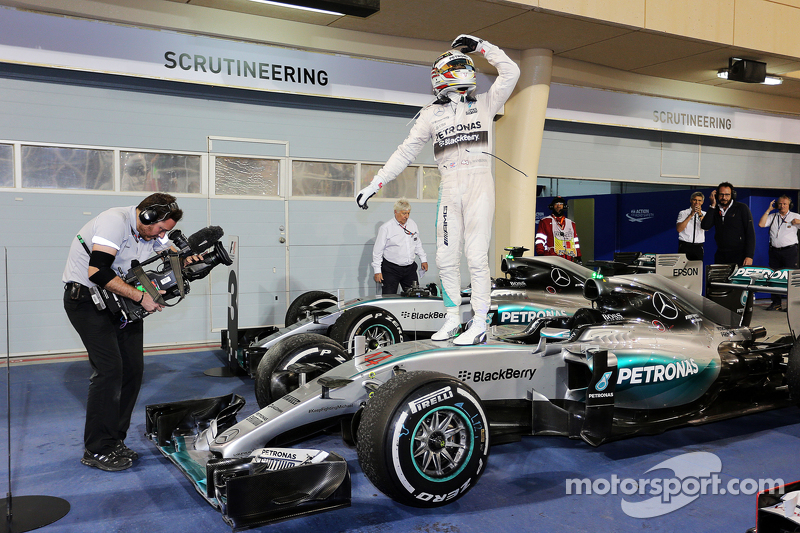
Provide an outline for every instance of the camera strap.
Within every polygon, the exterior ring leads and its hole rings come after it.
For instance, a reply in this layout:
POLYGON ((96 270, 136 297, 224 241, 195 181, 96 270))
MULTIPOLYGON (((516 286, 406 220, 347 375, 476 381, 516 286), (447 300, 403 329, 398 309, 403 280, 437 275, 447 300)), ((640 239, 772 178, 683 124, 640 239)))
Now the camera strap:
POLYGON ((162 296, 150 280, 140 265, 137 265, 131 268, 130 272, 133 273, 139 283, 155 302, 162 306, 171 307, 183 300, 185 296, 184 285, 179 255, 175 253, 168 253, 168 257, 170 264, 179 292, 179 299, 175 302, 171 304, 167 303, 163 300, 162 296))

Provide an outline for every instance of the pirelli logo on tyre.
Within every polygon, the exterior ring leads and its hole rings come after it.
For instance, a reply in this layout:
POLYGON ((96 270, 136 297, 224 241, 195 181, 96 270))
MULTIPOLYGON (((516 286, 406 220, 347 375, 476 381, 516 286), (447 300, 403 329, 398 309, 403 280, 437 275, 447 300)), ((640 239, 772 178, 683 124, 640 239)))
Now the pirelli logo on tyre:
POLYGON ((408 403, 408 405, 412 413, 416 413, 419 411, 433 406, 453 397, 452 387, 446 386, 408 403))

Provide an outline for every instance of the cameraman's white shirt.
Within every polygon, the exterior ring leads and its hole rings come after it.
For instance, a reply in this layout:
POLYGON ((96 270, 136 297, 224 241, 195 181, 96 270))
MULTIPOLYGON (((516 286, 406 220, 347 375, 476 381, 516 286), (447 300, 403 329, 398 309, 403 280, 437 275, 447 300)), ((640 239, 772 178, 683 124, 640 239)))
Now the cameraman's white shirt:
MULTIPOLYGON (((136 206, 109 208, 84 225, 78 233, 83 239, 90 251, 94 244, 111 247, 118 250, 111 268, 121 277, 127 274, 133 260, 144 261, 157 252, 169 248, 170 243, 168 239, 154 239, 150 241, 141 240, 136 232, 136 206)), ((65 283, 74 281, 90 287, 96 285, 88 279, 89 254, 75 236, 72 242, 62 279, 65 283)))

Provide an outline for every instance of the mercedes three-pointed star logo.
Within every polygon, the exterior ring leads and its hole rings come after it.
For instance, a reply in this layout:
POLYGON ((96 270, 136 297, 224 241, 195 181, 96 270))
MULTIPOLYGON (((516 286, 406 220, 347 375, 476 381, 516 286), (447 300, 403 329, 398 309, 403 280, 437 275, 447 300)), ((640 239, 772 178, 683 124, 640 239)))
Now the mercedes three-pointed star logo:
POLYGON ((656 310, 660 315, 669 320, 677 318, 679 313, 677 307, 671 299, 660 292, 656 292, 653 296, 653 304, 656 310))
POLYGON ((570 279, 567 273, 563 270, 559 268, 554 268, 551 272, 551 278, 555 284, 559 286, 564 287, 568 286, 570 282, 570 279))

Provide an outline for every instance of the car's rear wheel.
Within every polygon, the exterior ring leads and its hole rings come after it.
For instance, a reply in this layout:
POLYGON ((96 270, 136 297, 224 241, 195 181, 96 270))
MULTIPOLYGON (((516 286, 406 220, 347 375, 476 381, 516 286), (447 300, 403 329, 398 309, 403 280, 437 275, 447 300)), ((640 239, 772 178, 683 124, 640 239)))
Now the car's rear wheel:
POLYGON ((800 338, 795 340, 789 352, 787 364, 786 377, 786 382, 788 386, 790 397, 795 404, 800 405, 800 338))
POLYGON ((351 358, 341 345, 327 337, 312 333, 304 333, 289 336, 279 341, 269 348, 259 363, 255 376, 255 390, 257 403, 261 409, 299 387, 301 378, 300 373, 290 371, 288 367, 296 363, 315 364, 320 369, 305 374, 306 382, 310 381, 325 372, 351 358))
POLYGON ((337 304, 337 298, 333 295, 324 291, 309 291, 298 296, 288 307, 285 317, 285 325, 288 327, 306 317, 306 313, 303 308, 307 307, 317 311, 337 304))
POLYGON ((374 306, 358 306, 344 311, 329 330, 329 336, 344 347, 351 356, 354 352, 354 340, 356 336, 365 336, 367 351, 371 351, 404 341, 402 327, 396 317, 388 311, 374 306))
POLYGON ((416 371, 399 374, 377 389, 365 405, 357 431, 357 453, 362 470, 374 485, 385 494, 398 502, 415 507, 438 507, 455 501, 475 485, 486 467, 489 450, 489 439, 487 420, 479 398, 472 389, 452 376, 436 372, 416 371))

